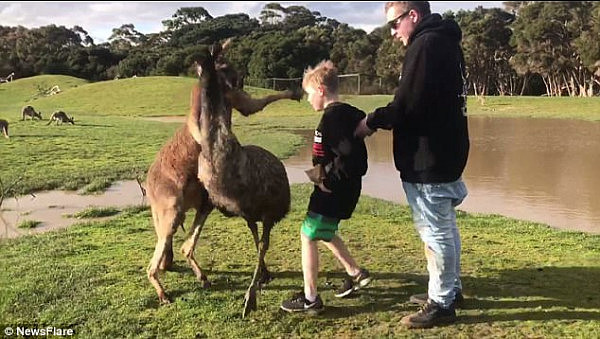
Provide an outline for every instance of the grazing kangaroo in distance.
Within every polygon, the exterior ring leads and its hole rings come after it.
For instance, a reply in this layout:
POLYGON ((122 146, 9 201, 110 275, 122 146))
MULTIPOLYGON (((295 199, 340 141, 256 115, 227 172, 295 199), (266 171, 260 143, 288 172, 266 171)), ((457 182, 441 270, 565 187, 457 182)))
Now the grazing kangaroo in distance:
POLYGON ((56 121, 56 125, 61 124, 67 122, 72 123, 70 124, 74 125, 74 122, 73 117, 68 117, 66 113, 62 111, 55 111, 51 116, 49 122, 46 124, 49 125, 54 121, 56 121))
POLYGON ((8 121, 1 119, 0 120, 0 129, 5 137, 5 138, 9 138, 8 128, 9 124, 8 121))
POLYGON ((25 120, 26 117, 30 117, 32 121, 33 120, 36 118, 38 118, 40 120, 42 120, 42 112, 36 112, 34 108, 32 106, 28 105, 28 106, 23 107, 22 112, 22 121, 25 120))

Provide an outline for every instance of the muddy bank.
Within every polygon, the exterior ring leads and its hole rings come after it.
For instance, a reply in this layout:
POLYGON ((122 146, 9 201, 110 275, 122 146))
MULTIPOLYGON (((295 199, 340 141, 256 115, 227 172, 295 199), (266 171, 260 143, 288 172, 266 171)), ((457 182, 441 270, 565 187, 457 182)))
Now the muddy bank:
MULTIPOLYGON (((147 199, 143 196, 137 181, 118 181, 103 193, 96 195, 81 195, 76 192, 62 191, 47 191, 4 200, 0 214, 0 238, 13 238, 23 235, 40 233, 63 228, 88 220, 100 220, 96 219, 78 219, 69 216, 88 208, 115 207, 120 208, 137 205, 147 205, 147 199), (25 220, 33 220, 42 222, 37 227, 30 229, 24 229, 16 227, 25 220)), ((302 168, 288 168, 288 176, 291 183, 308 182, 302 168)))
POLYGON ((136 181, 124 181, 115 183, 103 193, 98 195, 81 195, 76 192, 62 191, 47 191, 5 200, 2 205, 0 224, 0 238, 13 238, 21 235, 38 233, 66 227, 85 220, 67 217, 90 207, 121 207, 133 205, 147 204, 136 181), (24 220, 34 220, 42 223, 33 229, 26 229, 16 228, 24 220))

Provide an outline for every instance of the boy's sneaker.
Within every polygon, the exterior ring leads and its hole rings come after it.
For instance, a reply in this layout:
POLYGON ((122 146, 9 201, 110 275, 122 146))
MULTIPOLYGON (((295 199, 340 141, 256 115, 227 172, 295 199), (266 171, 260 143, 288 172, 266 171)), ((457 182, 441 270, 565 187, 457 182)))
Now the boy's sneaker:
POLYGON ((419 311, 410 315, 403 317, 400 322, 409 328, 429 328, 438 325, 452 323, 457 319, 455 310, 453 306, 448 309, 443 308, 435 302, 428 300, 421 308, 419 311))
MULTIPOLYGON (((428 299, 428 295, 427 293, 423 293, 421 294, 417 294, 413 295, 409 298, 409 302, 413 303, 414 304, 419 304, 421 305, 427 303, 428 299)), ((455 295, 455 299, 453 305, 456 308, 462 308, 464 305, 464 296, 463 296, 461 291, 457 290, 455 295)))
POLYGON ((300 292, 301 293, 296 294, 289 300, 283 301, 281 305, 281 309, 290 313, 297 312, 320 313, 324 308, 324 306, 320 296, 317 296, 314 302, 311 302, 306 299, 304 293, 300 292))
POLYGON ((370 283, 372 279, 368 270, 361 268, 359 272, 356 276, 352 277, 346 277, 341 287, 336 291, 335 296, 341 298, 351 295, 355 291, 359 290, 361 288, 366 286, 370 283))

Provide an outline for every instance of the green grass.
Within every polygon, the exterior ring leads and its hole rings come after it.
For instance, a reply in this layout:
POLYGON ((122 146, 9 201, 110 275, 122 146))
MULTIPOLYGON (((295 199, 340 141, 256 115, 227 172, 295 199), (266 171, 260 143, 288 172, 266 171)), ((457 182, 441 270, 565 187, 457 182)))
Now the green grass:
MULTIPOLYGON (((51 113, 57 110, 62 110, 75 117, 76 123, 80 116, 109 116, 130 117, 184 115, 189 112, 189 104, 190 90, 197 80, 184 77, 151 77, 133 78, 90 83, 82 79, 59 75, 45 75, 30 78, 20 79, 0 86, 0 117, 6 119, 10 122, 21 118, 21 108, 26 105, 31 105, 38 110, 44 111, 43 118, 48 119, 51 113), (60 94, 33 99, 38 93, 38 85, 49 87, 57 83, 62 90, 60 94)), ((262 95, 273 91, 256 88, 249 88, 249 93, 256 95, 262 95)))
MULTIPOLYGON (((411 294, 425 291, 427 278, 422 245, 415 233, 408 208, 362 196, 353 218, 341 223, 341 234, 359 264, 370 269, 375 280, 355 298, 341 300, 334 297, 332 289, 342 281, 342 270, 325 246, 320 246, 321 262, 319 289, 328 309, 321 316, 313 317, 285 314, 279 311, 279 303, 301 288, 299 227, 304 215, 311 187, 307 185, 295 185, 292 190, 292 212, 273 229, 267 263, 275 278, 258 297, 258 311, 241 320, 242 299, 250 280, 256 257, 250 234, 241 218, 223 218, 219 213, 212 213, 204 227, 196 253, 198 261, 214 284, 210 289, 202 289, 183 257, 176 251, 175 270, 161 275, 161 280, 173 301, 171 305, 159 306, 156 294, 146 277, 145 270, 154 250, 155 238, 149 211, 145 209, 104 222, 86 223, 64 230, 3 241, 0 248, 0 324, 40 324, 73 328, 78 336, 88 338, 124 337, 217 337, 221 338, 276 337, 477 337, 591 338, 600 335, 600 296, 596 291, 600 276, 600 236, 558 231, 536 224, 494 216, 458 214, 463 242, 463 278, 466 308, 458 312, 459 320, 455 325, 427 330, 406 330, 398 323, 401 317, 416 309, 406 301, 411 294)), ((184 240, 183 232, 177 232, 174 245, 177 250, 184 240)))
MULTIPOLYGON (((71 89, 75 89, 88 83, 86 80, 62 75, 42 75, 34 77, 18 79, 10 83, 5 83, 0 86, 0 117, 6 119, 10 122, 22 118, 21 110, 24 105, 33 105, 38 111, 38 103, 47 100, 43 97, 38 97, 39 92, 39 88, 47 89, 56 85, 64 92, 57 95, 62 95, 71 89)), ((51 108, 47 106, 43 106, 41 110, 43 113, 43 118, 48 119, 51 114, 51 108)))
MULTIPOLYGON (((0 103, 10 103, 0 107, 0 117, 9 120, 11 138, 1 142, 0 153, 3 165, 0 177, 6 185, 18 181, 16 192, 25 193, 56 188, 94 193, 103 190, 116 180, 142 178, 160 148, 181 124, 156 122, 143 120, 137 116, 185 114, 189 103, 189 91, 195 81, 190 78, 164 77, 138 78, 87 84, 74 78, 59 76, 43 76, 11 82, 0 87, 0 103), (46 125, 47 121, 20 121, 20 115, 15 117, 35 88, 34 84, 41 82, 56 83, 65 79, 80 84, 69 89, 65 84, 63 92, 55 96, 37 99, 34 107, 47 111, 62 109, 75 116, 76 125, 46 125), (22 99, 12 100, 12 95, 22 99), (19 95, 14 93, 28 93, 19 95)), ((247 119, 236 115, 236 133, 242 143, 250 143, 265 147, 281 158, 289 156, 305 142, 302 138, 290 131, 278 128, 282 119, 288 119, 305 108, 306 104, 289 101, 285 103, 276 103, 257 116, 264 114, 268 119, 251 117, 247 119)), ((318 119, 318 115, 305 110, 311 125, 318 119)), ((259 96, 271 91, 251 88, 249 93, 259 96)), ((287 127, 309 128, 307 124, 287 127)))
POLYGON ((21 222, 20 222, 17 227, 23 229, 31 229, 36 227, 42 223, 41 221, 33 220, 25 220, 21 222))
MULTIPOLYGON (((158 151, 180 125, 148 121, 133 118, 85 116, 80 118, 76 125, 46 126, 43 121, 18 121, 11 125, 11 139, 1 141, 0 156, 3 163, 0 176, 5 186, 21 178, 15 189, 22 194, 35 191, 59 188, 71 190, 81 189, 87 192, 96 192, 105 188, 112 182, 123 179, 143 178, 158 151)), ((235 130, 242 143, 250 143, 265 147, 281 158, 291 155, 295 150, 305 143, 302 137, 293 133, 257 125, 242 127, 235 130)))
MULTIPOLYGON (((480 337, 587 338, 600 336, 600 297, 597 292, 600 279, 600 236, 571 232, 561 232, 542 225, 495 216, 458 214, 463 242, 463 278, 466 308, 460 311, 458 324, 430 330, 407 331, 399 325, 400 318, 416 309, 406 302, 411 294, 425 292, 427 278, 424 255, 407 207, 363 197, 352 219, 342 223, 341 235, 360 264, 370 269, 376 280, 358 298, 343 300, 334 299, 330 285, 337 286, 342 277, 340 266, 322 246, 319 287, 328 309, 321 317, 282 314, 278 309, 280 302, 301 288, 299 229, 305 210, 311 186, 293 186, 292 211, 274 230, 267 261, 276 278, 259 297, 259 310, 243 321, 241 317, 242 301, 257 257, 247 228, 240 218, 227 219, 214 212, 207 222, 198 245, 197 258, 215 285, 209 290, 202 289, 183 258, 176 253, 176 270, 160 276, 175 303, 159 307, 157 297, 144 272, 154 250, 155 238, 148 206, 131 206, 111 220, 85 223, 64 230, 0 241, 0 324, 37 324, 74 328, 79 337, 227 337, 480 337)), ((95 192, 120 179, 143 177, 158 150, 180 125, 141 120, 145 116, 186 114, 193 79, 170 77, 139 78, 88 84, 83 80, 60 76, 41 76, 0 85, 0 117, 10 121, 11 140, 0 140, 0 177, 5 188, 18 179, 17 191, 22 193, 57 188, 95 192), (76 118, 76 125, 46 126, 46 121, 19 121, 21 106, 30 104, 46 113, 60 108, 76 118), (59 84, 63 92, 55 96, 32 100, 42 82, 49 86, 59 84)), ((247 119, 234 114, 234 129, 242 142, 261 145, 284 159, 306 143, 294 130, 314 128, 321 116, 305 102, 282 101, 247 119)), ((473 98, 468 99, 470 115, 553 117, 600 120, 598 98, 487 98, 483 106, 473 98)), ((390 101, 392 96, 347 97, 349 101, 368 112, 390 101)), ((180 231, 174 239, 178 249, 184 237, 180 231)), ((270 91, 250 88, 252 95, 262 95, 270 91)))
POLYGON ((107 207, 101 208, 91 207, 86 209, 85 209, 74 214, 73 215, 74 218, 82 219, 89 218, 100 218, 104 217, 113 216, 120 213, 120 209, 113 207, 107 207))
MULTIPOLYGON (((473 116, 481 116, 531 118, 543 118, 576 119, 592 121, 600 121, 600 97, 583 98, 575 97, 530 97, 486 96, 483 100, 470 96, 467 102, 468 115, 473 116)), ((388 95, 372 95, 370 96, 344 96, 345 100, 369 113, 375 108, 387 105, 391 101, 393 97, 388 95)))

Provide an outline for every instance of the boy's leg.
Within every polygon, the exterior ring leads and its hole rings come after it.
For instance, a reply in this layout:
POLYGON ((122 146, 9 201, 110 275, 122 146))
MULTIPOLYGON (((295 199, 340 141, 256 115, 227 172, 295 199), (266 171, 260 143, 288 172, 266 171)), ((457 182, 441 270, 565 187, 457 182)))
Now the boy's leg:
POLYGON ((318 276, 318 267, 319 265, 318 250, 316 241, 310 240, 306 235, 301 232, 302 252, 302 265, 304 284, 304 288, 305 298, 310 301, 314 301, 317 296, 317 289, 316 285, 318 276))
POLYGON ((335 235, 330 242, 324 242, 327 247, 331 250, 334 255, 340 262, 344 267, 348 275, 352 276, 356 276, 359 272, 360 269, 355 261, 349 252, 342 239, 337 235, 335 235))
POLYGON ((368 285, 372 279, 369 274, 368 270, 359 267, 349 252, 343 241, 339 236, 335 235, 329 242, 325 242, 326 245, 343 265, 348 275, 344 280, 342 286, 336 291, 335 296, 342 298, 350 295, 359 289, 368 285))
POLYGON ((321 216, 308 214, 301 227, 301 235, 302 265, 304 285, 304 292, 296 294, 290 299, 282 302, 281 309, 290 312, 314 312, 318 313, 324 309, 323 303, 317 292, 316 288, 318 273, 318 250, 316 242, 320 237, 331 238, 330 233, 327 227, 323 230, 322 220, 321 216))

